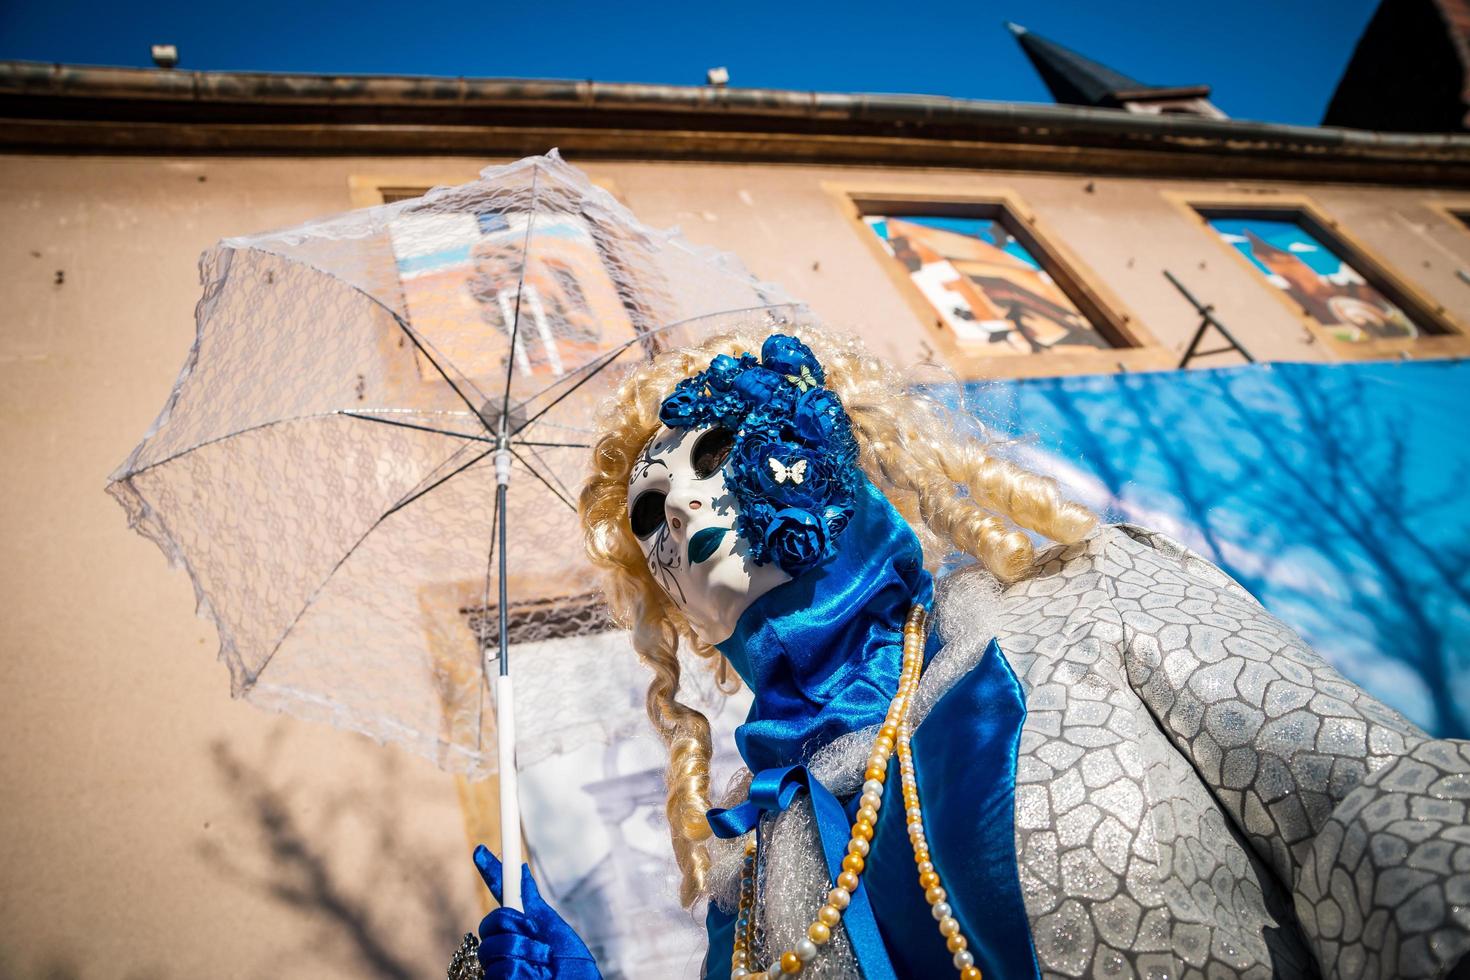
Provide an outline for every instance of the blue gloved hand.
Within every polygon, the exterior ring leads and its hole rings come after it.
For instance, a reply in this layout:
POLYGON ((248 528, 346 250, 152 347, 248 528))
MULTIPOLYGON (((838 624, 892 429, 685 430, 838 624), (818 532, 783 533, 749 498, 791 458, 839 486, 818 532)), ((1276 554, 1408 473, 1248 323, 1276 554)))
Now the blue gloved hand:
MULTIPOLYGON (((541 897, 527 866, 523 864, 521 871, 523 912, 501 907, 494 910, 483 919, 479 927, 480 944, 477 953, 487 980, 602 980, 595 961, 580 937, 541 897)), ((481 876, 497 902, 501 901, 503 868, 500 860, 481 844, 474 852, 474 860, 481 876)))

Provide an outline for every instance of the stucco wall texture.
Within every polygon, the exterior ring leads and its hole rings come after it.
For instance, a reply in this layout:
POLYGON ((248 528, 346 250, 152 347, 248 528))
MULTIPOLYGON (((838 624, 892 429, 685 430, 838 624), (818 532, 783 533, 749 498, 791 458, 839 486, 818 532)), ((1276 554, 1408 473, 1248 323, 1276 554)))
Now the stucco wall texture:
MULTIPOLYGON (((468 180, 488 162, 455 158, 208 158, 0 157, 0 548, 0 977, 402 977, 439 975, 460 934, 483 914, 456 783, 427 764, 361 738, 232 703, 212 628, 193 616, 188 578, 128 527, 102 486, 154 418, 193 338, 198 254, 221 237, 291 224, 351 207, 350 178, 387 177, 392 185, 468 180)), ((1261 360, 1332 360, 1268 286, 1162 192, 1303 195, 1464 325, 1470 322, 1470 288, 1455 272, 1470 267, 1470 233, 1430 206, 1466 199, 1424 188, 1213 183, 1009 173, 748 164, 594 162, 585 166, 651 226, 679 225, 690 239, 737 253, 758 276, 780 282, 830 323, 857 331, 888 360, 911 364, 933 349, 933 335, 843 208, 836 189, 862 187, 934 198, 1011 193, 1162 346, 1181 353, 1199 321, 1160 271, 1174 269, 1261 360)), ((1239 363, 1229 354, 1199 365, 1239 363)))

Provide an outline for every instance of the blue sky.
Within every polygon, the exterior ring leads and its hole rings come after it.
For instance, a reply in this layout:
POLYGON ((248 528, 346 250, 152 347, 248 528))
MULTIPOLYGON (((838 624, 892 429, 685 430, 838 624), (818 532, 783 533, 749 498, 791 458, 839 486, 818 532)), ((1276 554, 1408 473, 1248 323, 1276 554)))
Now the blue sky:
POLYGON ((1002 22, 1010 19, 1147 83, 1214 85, 1216 104, 1234 117, 1311 125, 1317 123, 1377 0, 1290 0, 1189 4, 1135 0, 1030 2, 800 4, 795 2, 685 3, 463 2, 382 3, 371 0, 263 1, 230 4, 165 0, 144 4, 23 0, 0 0, 0 58, 146 66, 151 42, 179 44, 182 68, 199 69, 575 78, 700 85, 707 67, 727 65, 735 86, 933 94, 1008 101, 1051 102, 1049 95, 1002 22))

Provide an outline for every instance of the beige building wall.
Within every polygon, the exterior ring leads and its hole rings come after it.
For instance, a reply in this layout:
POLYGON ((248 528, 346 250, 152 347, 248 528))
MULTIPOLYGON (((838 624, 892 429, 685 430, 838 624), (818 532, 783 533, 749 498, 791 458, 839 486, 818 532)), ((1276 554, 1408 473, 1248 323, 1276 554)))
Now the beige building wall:
MULTIPOLYGON (((159 410, 192 339, 198 253, 221 237, 291 224, 353 205, 353 177, 392 184, 469 180, 481 164, 467 159, 8 158, 0 158, 0 445, 5 473, 0 505, 0 643, 0 977, 437 976, 457 939, 481 914, 481 890, 467 857, 465 822, 454 780, 395 750, 231 701, 212 629, 191 615, 190 584, 152 545, 131 532, 102 487, 159 410)), ((1268 287, 1178 203, 1194 194, 1305 198, 1461 324, 1470 324, 1470 288, 1455 272, 1470 267, 1470 235, 1438 207, 1470 202, 1432 189, 1183 182, 1027 174, 772 165, 590 162, 586 168, 652 226, 680 225, 689 239, 738 253, 758 276, 780 282, 828 321, 858 331, 887 359, 909 364, 942 345, 845 207, 842 195, 859 188, 935 198, 1009 195, 1172 357, 1185 348, 1199 318, 1161 274, 1175 270, 1260 359, 1332 360, 1335 356, 1268 287)))

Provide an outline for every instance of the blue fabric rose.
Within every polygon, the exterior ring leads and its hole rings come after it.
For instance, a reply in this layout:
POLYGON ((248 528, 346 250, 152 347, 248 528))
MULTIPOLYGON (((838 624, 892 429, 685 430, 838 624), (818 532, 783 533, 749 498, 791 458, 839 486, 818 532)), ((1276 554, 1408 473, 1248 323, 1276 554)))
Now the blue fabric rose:
POLYGON ((788 574, 794 577, 809 569, 826 556, 830 535, 823 521, 811 512, 797 508, 788 508, 775 512, 765 531, 766 548, 772 559, 788 574))
POLYGON ((706 417, 706 409, 705 400, 701 390, 703 385, 699 378, 691 378, 678 383, 672 393, 662 402, 659 415, 662 422, 672 428, 689 428, 703 424, 706 417))
POLYGON ((787 383, 782 375, 774 371, 759 367, 742 372, 733 382, 733 390, 741 396, 751 408, 768 403, 773 400, 787 383))
POLYGON ((748 403, 736 391, 712 391, 708 398, 709 412, 709 424, 720 423, 731 429, 737 429, 748 410, 748 403))
POLYGON ((762 345, 761 360, 764 366, 779 372, 784 376, 803 377, 803 369, 820 385, 825 383, 825 378, 821 365, 809 347, 795 337, 773 333, 762 345))
POLYGON ((826 523, 831 537, 835 539, 846 527, 854 515, 854 508, 850 505, 845 507, 834 505, 829 505, 823 509, 823 519, 826 523))
POLYGON ((836 485, 844 474, 823 446, 810 446, 778 438, 780 434, 767 431, 748 432, 740 442, 731 473, 734 481, 747 499, 762 498, 777 507, 800 507, 820 513, 838 491, 836 485))
POLYGON ((737 425, 748 410, 748 404, 736 391, 714 391, 702 376, 681 381, 660 406, 660 421, 672 428, 692 428, 718 424, 737 425))
POLYGON ((705 375, 710 387, 715 391, 730 391, 739 374, 759 365, 757 359, 748 353, 741 355, 738 359, 729 355, 717 355, 712 361, 705 375))
POLYGON ((846 455, 850 452, 855 452, 855 445, 851 446, 851 424, 838 397, 827 388, 812 388, 798 396, 794 406, 791 423, 795 436, 810 445, 829 447, 846 455))

